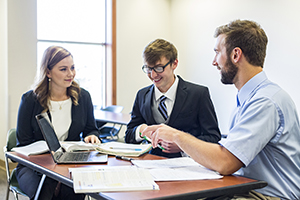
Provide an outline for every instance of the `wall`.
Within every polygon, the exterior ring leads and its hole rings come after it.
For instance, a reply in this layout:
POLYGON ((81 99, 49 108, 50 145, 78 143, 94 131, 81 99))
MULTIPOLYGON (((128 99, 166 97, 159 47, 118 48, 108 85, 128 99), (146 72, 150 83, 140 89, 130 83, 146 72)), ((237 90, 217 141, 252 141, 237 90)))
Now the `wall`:
POLYGON ((153 40, 161 36, 165 29, 169 29, 169 35, 165 34, 166 39, 172 41, 179 50, 179 66, 175 72, 180 75, 185 79, 196 83, 205 85, 209 87, 218 117, 220 126, 223 133, 228 132, 228 119, 232 109, 235 105, 235 98, 237 91, 234 86, 223 85, 220 81, 220 76, 218 70, 212 66, 212 62, 214 55, 213 49, 215 42, 213 35, 216 27, 227 23, 235 19, 248 19, 256 21, 263 27, 269 39, 266 62, 264 67, 269 79, 277 83, 287 91, 293 98, 299 110, 300 106, 300 96, 298 92, 298 87, 300 84, 299 74, 300 68, 296 58, 299 53, 299 49, 300 41, 297 35, 300 29, 299 25, 300 13, 296 11, 300 9, 300 1, 294 0, 266 0, 262 1, 258 0, 225 0, 170 0, 170 13, 164 12, 168 17, 168 21, 154 16, 162 14, 160 2, 149 0, 137 1, 139 0, 127 0, 126 3, 121 0, 117 0, 119 8, 117 12, 118 17, 117 30, 118 39, 117 44, 118 53, 117 57, 118 73, 118 84, 117 90, 118 104, 125 106, 126 110, 130 112, 136 91, 150 83, 145 76, 139 69, 142 63, 141 53, 148 40, 153 40), (141 36, 145 34, 145 29, 147 33, 147 40, 141 36), (144 4, 137 9, 138 4, 144 4), (145 4, 151 9, 145 9, 145 4), (160 27, 162 21, 164 28, 160 27), (141 9, 145 13, 141 15, 141 9), (135 41, 137 37, 139 41, 135 41))
POLYGON ((0 138, 0 157, 3 161, 4 156, 3 155, 3 148, 1 147, 4 147, 6 142, 6 135, 8 128, 8 121, 7 117, 8 111, 8 82, 7 77, 8 73, 7 56, 7 0, 0 0, 0 100, 1 98, 0 105, 0 133, 1 131, 0 138))
POLYGON ((9 108, 10 108, 8 117, 9 121, 9 128, 16 127, 16 122, 17 114, 21 96, 22 94, 30 89, 34 81, 34 78, 36 74, 37 64, 37 55, 36 46, 37 42, 36 23, 36 0, 9 0, 8 3, 8 81, 9 108))
POLYGON ((0 118, 1 127, 0 142, 0 159, 4 159, 2 148, 5 144, 6 136, 8 129, 16 127, 17 113, 20 101, 20 98, 23 93, 30 89, 33 83, 36 71, 37 64, 36 51, 36 0, 1 0, 0 9, 1 16, 0 19, 1 24, 0 29, 1 29, 0 38, 1 43, 0 48, 0 75, 1 79, 0 86, 0 94, 1 102, 0 107, 1 111, 0 118))

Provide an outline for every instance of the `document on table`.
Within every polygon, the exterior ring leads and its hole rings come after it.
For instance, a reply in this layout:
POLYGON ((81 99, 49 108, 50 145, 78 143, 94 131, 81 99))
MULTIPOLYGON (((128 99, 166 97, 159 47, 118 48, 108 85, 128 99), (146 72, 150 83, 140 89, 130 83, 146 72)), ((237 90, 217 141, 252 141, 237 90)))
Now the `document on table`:
POLYGON ((170 181, 189 180, 194 180, 215 179, 219 179, 223 177, 216 172, 210 170, 201 166, 189 166, 189 167, 169 168, 161 168, 149 169, 150 173, 155 181, 170 181))
POLYGON ((155 181, 169 181, 188 180, 192 180, 215 179, 219 179, 223 177, 216 172, 208 169, 199 164, 192 159, 188 157, 181 157, 179 158, 174 158, 158 160, 132 160, 131 162, 138 167, 144 168, 148 168, 151 174, 155 181))
POLYGON ((159 190, 159 186, 155 183, 148 169, 138 168, 134 166, 108 166, 99 167, 101 166, 94 168, 70 168, 69 170, 72 174, 73 181, 73 185, 75 193, 84 193, 114 191, 124 191, 147 190, 159 190))
POLYGON ((199 164, 189 157, 178 157, 180 158, 175 158, 156 160, 132 160, 131 162, 138 167, 143 168, 167 168, 182 167, 195 166, 199 166, 199 164))

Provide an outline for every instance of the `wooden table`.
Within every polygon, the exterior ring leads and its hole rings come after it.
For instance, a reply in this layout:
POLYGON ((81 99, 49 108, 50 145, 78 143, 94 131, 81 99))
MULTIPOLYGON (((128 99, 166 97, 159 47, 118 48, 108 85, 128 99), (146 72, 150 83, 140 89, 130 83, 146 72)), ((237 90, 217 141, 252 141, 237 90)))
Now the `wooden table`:
MULTIPOLYGON (((237 192, 243 192, 264 187, 268 184, 264 181, 260 181, 238 176, 234 176, 225 176, 221 179, 210 180, 176 181, 156 182, 159 186, 160 190, 148 191, 113 192, 94 193, 89 195, 97 199, 118 199, 122 200, 149 199, 193 199, 218 196, 228 194, 233 194, 237 192)), ((55 164, 50 154, 37 155, 33 156, 26 156, 13 152, 7 152, 6 156, 14 161, 18 162, 60 182, 69 186, 72 187, 73 185, 68 169, 76 167, 91 167, 96 164, 84 165, 86 164, 55 164)), ((109 156, 108 163, 104 165, 113 166, 118 166, 131 165, 130 161, 126 161, 117 159, 113 156, 109 156)), ((148 160, 159 159, 165 159, 151 154, 146 154, 135 159, 144 159, 148 160)))

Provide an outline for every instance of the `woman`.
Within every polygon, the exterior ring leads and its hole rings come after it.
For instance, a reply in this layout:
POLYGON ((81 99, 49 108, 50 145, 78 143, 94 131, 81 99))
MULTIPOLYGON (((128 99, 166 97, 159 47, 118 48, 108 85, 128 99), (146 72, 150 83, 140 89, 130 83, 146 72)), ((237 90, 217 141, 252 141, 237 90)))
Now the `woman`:
MULTIPOLYGON (((17 127, 17 146, 22 146, 27 145, 39 140, 44 140, 41 131, 35 118, 36 115, 46 111, 52 123, 59 140, 79 141, 81 132, 85 142, 100 143, 98 130, 96 126, 93 111, 93 106, 90 95, 87 91, 81 88, 74 80, 76 73, 72 54, 63 48, 58 46, 50 46, 44 53, 40 69, 40 75, 38 79, 34 90, 30 90, 22 96, 18 114, 17 127)), ((44 183, 40 194, 39 199, 84 199, 84 195, 75 195, 73 189, 58 183, 54 180, 47 177, 44 183)), ((32 199, 33 199, 41 178, 40 174, 20 164, 17 167, 17 178, 21 189, 32 199)))

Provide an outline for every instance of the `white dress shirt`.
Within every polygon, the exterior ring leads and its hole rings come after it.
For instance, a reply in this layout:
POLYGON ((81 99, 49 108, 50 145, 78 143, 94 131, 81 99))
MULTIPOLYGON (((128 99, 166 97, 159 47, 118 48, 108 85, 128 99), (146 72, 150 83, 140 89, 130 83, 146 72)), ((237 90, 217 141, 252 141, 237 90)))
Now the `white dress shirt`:
MULTIPOLYGON (((167 109, 168 116, 170 117, 171 113, 173 109, 174 103, 176 98, 176 94, 179 81, 178 77, 175 74, 175 80, 171 87, 164 93, 160 92, 158 88, 155 85, 154 88, 154 93, 152 101, 152 107, 151 107, 154 119, 155 119, 155 121, 159 122, 163 119, 161 115, 158 110, 159 100, 160 102, 159 98, 163 95, 167 97, 167 98, 165 101, 165 102, 167 109)), ((139 134, 141 125, 137 127, 136 132, 136 141, 139 142, 143 140, 143 138, 141 138, 139 134)), ((164 122, 166 123, 168 120, 164 122)))

